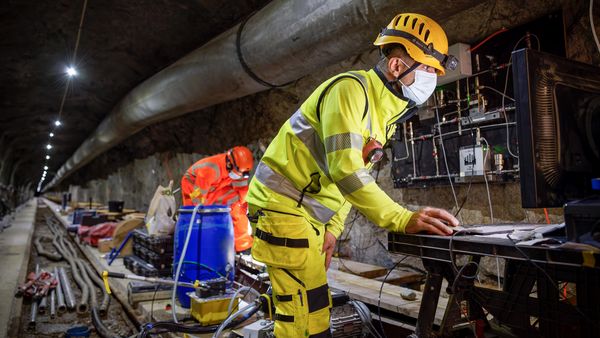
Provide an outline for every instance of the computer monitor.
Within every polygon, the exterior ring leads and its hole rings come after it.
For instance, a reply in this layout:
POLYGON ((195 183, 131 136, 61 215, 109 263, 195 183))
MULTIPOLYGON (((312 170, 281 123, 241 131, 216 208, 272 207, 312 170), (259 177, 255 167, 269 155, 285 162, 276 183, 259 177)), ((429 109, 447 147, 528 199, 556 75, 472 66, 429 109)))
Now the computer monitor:
POLYGON ((591 179, 600 177, 600 68, 549 54, 529 49, 522 49, 512 53, 513 79, 516 108, 522 207, 527 208, 561 207, 568 201, 592 196, 591 179))

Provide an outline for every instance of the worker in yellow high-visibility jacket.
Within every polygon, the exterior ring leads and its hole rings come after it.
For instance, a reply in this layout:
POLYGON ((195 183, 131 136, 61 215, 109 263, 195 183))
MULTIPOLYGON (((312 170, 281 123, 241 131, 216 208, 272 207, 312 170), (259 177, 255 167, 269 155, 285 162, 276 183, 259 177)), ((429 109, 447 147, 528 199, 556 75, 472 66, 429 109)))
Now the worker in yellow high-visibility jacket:
POLYGON ((442 28, 430 18, 418 14, 407 13, 397 15, 379 35, 374 44, 380 47, 383 57, 374 69, 367 71, 352 71, 335 76, 319 86, 282 127, 266 151, 251 182, 247 198, 254 234, 253 258, 266 264, 271 282, 275 307, 275 337, 328 337, 331 300, 327 283, 326 273, 337 238, 342 232, 345 219, 352 205, 374 223, 391 231, 413 233, 424 231, 434 234, 447 235, 452 233, 450 226, 458 226, 458 221, 446 211, 434 208, 425 208, 413 213, 399 205, 378 187, 368 170, 383 154, 382 147, 395 130, 395 123, 411 108, 426 101, 435 89, 437 75, 442 75, 457 62, 447 54, 448 48, 447 38, 442 28))

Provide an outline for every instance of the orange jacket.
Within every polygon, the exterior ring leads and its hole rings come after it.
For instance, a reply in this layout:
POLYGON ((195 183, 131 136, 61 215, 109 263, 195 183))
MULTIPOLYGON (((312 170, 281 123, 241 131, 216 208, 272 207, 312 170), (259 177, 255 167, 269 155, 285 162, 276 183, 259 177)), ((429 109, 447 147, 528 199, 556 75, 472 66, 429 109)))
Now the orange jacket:
POLYGON ((248 189, 248 180, 246 179, 233 181, 228 175, 228 171, 226 167, 226 154, 218 154, 198 161, 187 170, 182 179, 181 184, 181 189, 184 206, 196 205, 200 204, 205 205, 228 205, 231 209, 231 215, 234 228, 235 248, 237 252, 243 251, 252 247, 252 238, 248 233, 247 204, 245 199, 248 189))

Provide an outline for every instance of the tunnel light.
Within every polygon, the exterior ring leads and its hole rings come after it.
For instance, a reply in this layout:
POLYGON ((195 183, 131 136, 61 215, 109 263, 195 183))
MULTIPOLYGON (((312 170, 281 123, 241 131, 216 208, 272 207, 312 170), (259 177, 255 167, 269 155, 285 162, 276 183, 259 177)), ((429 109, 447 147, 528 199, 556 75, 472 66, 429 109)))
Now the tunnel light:
MULTIPOLYGON (((55 126, 60 126, 62 124, 60 120, 57 120, 54 122, 55 126)), ((53 136, 53 133, 52 134, 53 136)))
POLYGON ((50 138, 54 137, 54 133, 51 132, 49 135, 49 137, 52 137, 50 138))
POLYGON ((78 72, 77 71, 74 67, 71 66, 66 68, 66 74, 70 77, 72 77, 77 76, 78 72))
POLYGON ((44 166, 44 170, 48 170, 48 166, 44 166))
POLYGON ((52 149, 52 145, 51 144, 47 144, 46 149, 49 149, 47 150, 52 149))
POLYGON ((45 160, 47 160, 51 159, 50 158, 49 154, 48 156, 47 154, 45 158, 47 159, 45 160))

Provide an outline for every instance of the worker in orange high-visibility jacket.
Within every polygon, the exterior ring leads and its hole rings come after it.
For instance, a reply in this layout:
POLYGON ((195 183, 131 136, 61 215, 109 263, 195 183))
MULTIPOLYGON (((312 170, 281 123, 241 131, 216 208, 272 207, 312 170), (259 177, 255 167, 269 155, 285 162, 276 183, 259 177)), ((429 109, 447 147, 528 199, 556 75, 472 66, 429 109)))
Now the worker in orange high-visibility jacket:
POLYGON ((249 233, 249 224, 247 216, 247 209, 246 196, 248 189, 248 182, 249 174, 253 166, 253 157, 251 152, 247 147, 237 146, 224 153, 204 158, 196 162, 187 170, 182 179, 181 184, 182 197, 184 206, 200 205, 228 205, 231 209, 231 215, 234 229, 235 247, 236 252, 241 252, 251 248, 253 240, 249 233))

